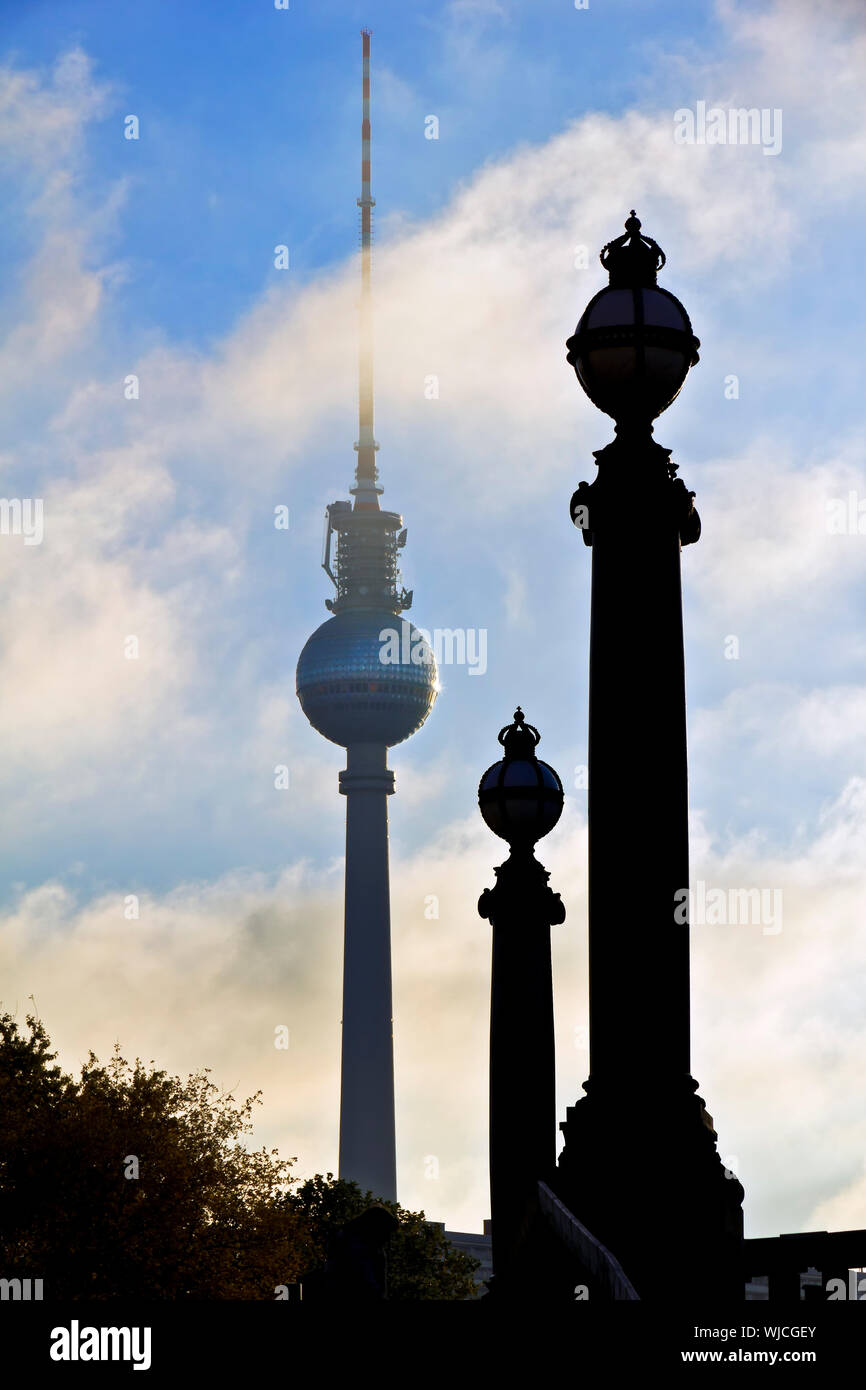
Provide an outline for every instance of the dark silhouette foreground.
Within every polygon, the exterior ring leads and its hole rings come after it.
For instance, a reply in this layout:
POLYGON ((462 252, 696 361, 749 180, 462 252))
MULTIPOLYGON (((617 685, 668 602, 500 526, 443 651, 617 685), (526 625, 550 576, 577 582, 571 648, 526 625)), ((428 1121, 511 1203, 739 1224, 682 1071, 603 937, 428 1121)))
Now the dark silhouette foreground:
MULTIPOLYGON (((328 1281, 319 1279, 340 1240, 339 1231, 374 1205, 375 1196, 328 1174, 299 1183, 289 1175, 294 1159, 280 1159, 276 1150, 249 1151, 243 1142, 259 1094, 242 1102, 216 1088, 206 1069, 182 1081, 137 1060, 132 1066, 116 1051, 105 1066, 91 1053, 77 1080, 60 1071, 43 1023, 28 1014, 25 1033, 10 1014, 0 1014, 0 1273, 6 1279, 43 1279, 45 1299, 275 1299, 279 1290, 309 1276, 320 1297, 328 1295, 328 1281)), ((474 1261, 452 1249, 439 1231, 426 1225, 423 1213, 406 1212, 395 1203, 379 1203, 392 1215, 394 1228, 382 1249, 385 1286, 390 1300, 460 1299, 472 1294, 474 1261)))

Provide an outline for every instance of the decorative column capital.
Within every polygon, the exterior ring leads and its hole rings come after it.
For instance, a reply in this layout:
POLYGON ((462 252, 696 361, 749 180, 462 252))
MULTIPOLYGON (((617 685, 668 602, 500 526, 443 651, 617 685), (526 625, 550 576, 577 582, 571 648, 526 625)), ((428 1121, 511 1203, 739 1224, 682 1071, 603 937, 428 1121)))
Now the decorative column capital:
POLYGON ((494 887, 483 891, 478 902, 479 916, 497 926, 515 923, 548 926, 561 924, 565 920, 566 910, 559 893, 555 893, 548 885, 550 874, 532 853, 524 854, 512 852, 508 859, 494 870, 497 880, 494 887))
POLYGON ((682 545, 695 543, 701 535, 700 517, 694 506, 695 492, 687 488, 683 480, 677 477, 678 465, 671 461, 669 451, 649 437, 619 437, 603 449, 593 452, 600 472, 594 482, 581 481, 571 498, 570 513, 573 524, 581 531, 585 546, 592 546, 593 534, 603 529, 625 530, 627 518, 633 526, 635 519, 658 523, 667 515, 673 520, 682 545))

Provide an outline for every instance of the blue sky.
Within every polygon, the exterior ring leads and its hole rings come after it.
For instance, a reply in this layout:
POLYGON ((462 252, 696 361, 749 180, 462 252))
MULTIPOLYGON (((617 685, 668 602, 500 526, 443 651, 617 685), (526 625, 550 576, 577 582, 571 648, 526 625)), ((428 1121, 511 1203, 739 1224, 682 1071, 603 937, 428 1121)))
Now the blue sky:
MULTIPOLYGON (((863 536, 827 534, 827 500, 866 494, 861 375, 864 24, 857 5, 767 5, 467 0, 432 5, 226 4, 8 5, 0 21, 0 264, 0 391, 4 496, 45 498, 45 543, 1 537, 0 678, 4 692, 0 955, 10 1007, 34 994, 68 1066, 113 1042, 179 1070, 210 1064, 227 1083, 266 1091, 261 1133, 310 1172, 336 1165, 342 802, 336 791, 341 754, 307 727, 294 699, 294 665, 329 592, 318 562, 324 504, 346 494, 354 463, 361 24, 372 28, 378 439, 386 504, 403 512, 409 531, 403 571, 419 625, 487 630, 488 671, 445 668, 442 693, 424 731, 391 754, 399 791, 391 806, 400 1191, 404 1202, 469 1230, 487 1215, 484 1121, 489 938, 474 905, 500 854, 474 808, 477 778, 496 753, 495 734, 520 700, 570 793, 564 822, 542 849, 570 914, 555 943, 560 1114, 586 1075, 574 1031, 585 1022, 585 803, 573 772, 585 759, 589 557, 568 519, 568 499, 612 431, 577 389, 563 343, 604 277, 595 257, 633 205, 669 257, 661 282, 683 298, 702 343, 700 363, 655 431, 696 493, 705 535, 684 553, 694 878, 783 889, 786 928, 776 937, 747 926, 694 933, 695 1073, 746 1186, 750 1233, 866 1224, 866 1121, 850 1103, 863 1046, 866 701, 863 536), (697 104, 782 110, 783 148, 675 146, 674 111, 697 104), (273 1057, 273 1026, 290 1022, 290 1056, 273 1057), (288 793, 272 788, 278 763, 291 767, 288 793), (276 244, 290 246, 290 271, 273 268, 276 244), (277 504, 292 512, 288 534, 272 527, 277 504), (143 905, 134 926, 122 916, 128 893, 143 905), (126 635, 139 635, 141 659, 122 658, 126 635), (127 114, 139 116, 140 140, 122 138, 127 114), (127 374, 139 376, 140 399, 123 399, 127 374), (440 919, 423 918, 427 895, 441 898, 440 919), (427 1154, 441 1158, 436 1184, 424 1178, 427 1154), (427 115, 439 117, 439 140, 423 138, 427 115)), ((661 776, 650 749, 636 776, 661 776)), ((635 670, 634 698, 657 673, 635 670)))
MULTIPOLYGON (((557 0, 522 7, 466 6, 462 21, 442 5, 295 3, 280 13, 267 4, 144 2, 128 14, 95 3, 66 5, 60 27, 53 6, 37 2, 5 17, 5 44, 34 63, 50 63, 77 41, 116 90, 121 106, 138 112, 150 129, 137 148, 118 142, 115 120, 94 128, 90 152, 95 182, 135 176, 118 245, 139 271, 116 308, 180 340, 202 343, 227 328, 262 286, 275 224, 284 226, 300 280, 344 256, 356 233, 355 203, 346 195, 357 179, 357 33, 364 24, 375 33, 378 120, 376 134, 377 195, 386 215, 428 216, 446 203, 457 181, 521 142, 541 140, 586 110, 614 111, 641 98, 652 79, 654 51, 682 35, 682 25, 666 3, 607 3, 590 17, 557 0), (417 147, 417 128, 434 108, 447 130, 440 142, 417 147), (477 83, 477 54, 484 56, 483 81, 477 83)), ((688 32, 695 42, 711 44, 718 30, 711 5, 695 5, 688 32)))

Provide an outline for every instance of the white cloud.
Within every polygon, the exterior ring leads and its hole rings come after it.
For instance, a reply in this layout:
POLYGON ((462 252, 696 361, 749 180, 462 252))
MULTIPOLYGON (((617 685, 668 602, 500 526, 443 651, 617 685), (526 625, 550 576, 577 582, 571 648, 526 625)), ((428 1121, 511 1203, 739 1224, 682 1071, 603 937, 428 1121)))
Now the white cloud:
POLYGON ((860 1091, 859 1069, 866 1038, 859 998, 866 969, 866 939, 861 928, 861 906, 865 890, 861 843, 866 823, 866 782, 853 778, 826 811, 817 833, 782 852, 772 850, 751 835, 715 854, 705 842, 693 857, 692 877, 715 887, 780 889, 783 895, 782 932, 767 935, 759 924, 693 927, 693 1012, 697 1056, 694 1068, 720 1132, 723 1150, 740 1156, 751 1235, 815 1227, 812 1208, 827 1203, 840 1227, 858 1225, 856 1190, 847 1191, 862 1167, 866 1125, 851 1108, 851 1097, 860 1091))
MULTIPOLYGON (((348 418, 354 396, 356 267, 348 263, 306 287, 268 291, 211 352, 159 345, 134 362, 149 409, 136 412, 78 342, 97 329, 115 269, 89 261, 103 223, 79 198, 75 174, 87 127, 108 101, 78 54, 47 79, 6 69, 0 82, 0 152, 20 144, 31 161, 26 193, 38 237, 0 369, 0 380, 22 382, 62 356, 73 385, 58 397, 49 434, 20 450, 38 468, 56 450, 64 460, 46 485, 46 541, 28 551, 0 545, 0 680, 4 693, 4 790, 39 811, 54 797, 104 796, 124 764, 148 763, 151 807, 192 777, 205 794, 211 759, 235 757, 248 773, 236 817, 271 799, 248 769, 271 770, 301 717, 279 673, 241 662, 228 697, 208 664, 219 599, 244 572, 247 519, 275 484, 302 487, 312 446, 348 418), (139 663, 123 661, 122 639, 133 632, 143 641, 139 663), (225 699, 246 735, 229 747, 225 699)), ((817 209, 816 188, 840 195, 866 164, 853 73, 860 41, 843 46, 836 28, 806 31, 804 6, 786 31, 786 6, 758 25, 732 9, 730 22, 757 54, 755 73, 720 74, 717 89, 739 99, 746 79, 772 69, 786 110, 815 117, 787 124, 784 159, 768 160, 757 151, 675 148, 668 108, 584 117, 541 146, 521 148, 478 172, 429 224, 406 225, 377 251, 377 408, 400 441, 404 486, 423 490, 431 522, 454 534, 454 495, 505 552, 530 498, 563 481, 563 517, 576 454, 605 442, 605 423, 581 408, 562 343, 601 275, 573 269, 574 245, 604 243, 633 204, 670 253, 672 285, 705 284, 710 272, 747 286, 785 280, 817 209), (440 376, 440 400, 424 400, 424 377, 440 376), (816 115, 810 85, 819 74, 822 105, 816 115)), ((141 921, 125 922, 117 895, 79 901, 58 881, 26 893, 2 920, 6 978, 19 1003, 33 991, 68 1064, 120 1037, 126 1047, 177 1071, 212 1064, 224 1084, 266 1090, 268 1135, 308 1171, 335 1165, 339 1028, 339 860, 317 871, 296 864, 279 879, 239 874, 144 896, 141 921), (273 1026, 286 1022, 294 1040, 287 1056, 272 1049, 273 1026)), ((864 808, 861 783, 852 782, 814 834, 773 849, 758 832, 721 840, 717 824, 696 840, 695 872, 722 884, 784 886, 786 927, 780 936, 701 935, 695 946, 696 1069, 728 1152, 741 1152, 760 1231, 806 1224, 812 1208, 857 1225, 863 1129, 849 1109, 864 1039, 856 1007, 866 966, 858 924, 864 808)), ((401 1185, 404 1200, 468 1229, 487 1216, 485 1110, 489 930, 473 906, 500 853, 476 818, 393 863, 401 1185), (440 1157, 439 1184, 423 1179, 424 1155, 440 1157), (422 915, 427 895, 440 896, 439 920, 422 915)), ((799 459, 796 442, 773 435, 735 456, 715 460, 701 485, 715 518, 688 570, 705 626, 746 614, 758 641, 778 624, 774 604, 792 596, 813 626, 828 594, 849 592, 859 581, 858 539, 826 536, 822 505, 862 478, 862 444, 843 437, 829 461, 799 459)), ((746 728, 742 752, 807 747, 814 759, 863 758, 864 698, 854 678, 811 691, 806 680, 775 683, 776 728, 754 714, 759 685, 695 720, 717 749, 746 728)), ((556 942, 561 1111, 583 1079, 571 1035, 585 1008, 584 828, 575 818, 542 851, 570 915, 556 942)), ((334 748, 291 758, 306 811, 337 819, 334 748)), ((406 808, 450 789, 447 756, 423 788, 406 776, 406 808)), ((524 609, 521 582, 508 581, 503 603, 515 623, 524 609)), ((565 572, 540 521, 551 586, 565 572)), ((725 305, 704 303, 709 336, 725 305)), ((490 591, 502 608, 501 572, 491 567, 490 591)), ((278 812, 295 826, 297 802, 278 812)))
POLYGON ((847 508, 850 491, 866 501, 866 442, 858 432, 845 439, 831 441, 821 458, 798 459, 795 442, 765 437, 754 439, 740 457, 707 461, 701 465, 697 503, 710 520, 698 548, 687 554, 689 586, 698 593, 708 614, 752 615, 755 610, 776 607, 782 599, 796 602, 804 615, 825 609, 831 592, 836 595, 861 578, 866 556, 866 535, 832 533, 828 528, 834 514, 828 504, 841 501, 847 508))
MULTIPOLYGON (((118 1037, 126 1054, 141 1054, 179 1073, 209 1064, 219 1085, 265 1091, 256 1139, 297 1155, 300 1174, 335 1167, 337 1140, 342 868, 336 860, 325 878, 300 865, 279 876, 230 874, 213 883, 189 882, 162 896, 142 895, 140 920, 125 921, 121 893, 78 904, 68 888, 51 883, 28 893, 0 919, 4 1003, 24 1011, 31 992, 68 1068, 77 1066, 89 1047, 104 1055, 118 1037), (273 1049, 274 1027, 290 1027, 290 1052, 273 1049)), ((781 886, 784 893, 783 931, 765 936, 758 926, 693 927, 694 1070, 717 1124, 723 1154, 738 1154, 752 1235, 818 1224, 844 1228, 860 1224, 864 1126, 851 1111, 866 1035, 860 1004, 866 959, 859 907, 866 889, 861 849, 866 823, 866 783, 853 781, 830 809, 816 838, 791 854, 768 854, 747 837, 720 855, 699 844, 693 875, 719 887, 781 886)), ((477 916, 476 901, 505 850, 474 816, 446 827, 420 854, 395 856, 392 871, 400 1193, 403 1202, 461 1229, 477 1229, 489 1212, 485 1161, 491 928, 477 916), (439 1159, 439 1180, 424 1177, 429 1154, 439 1159), (439 918, 424 915, 432 894, 439 918)), ((579 1095, 587 1054, 574 1047, 574 1026, 585 1021, 585 826, 571 814, 539 851, 567 905, 567 924, 553 930, 558 1051, 558 1114, 579 1095)))
MULTIPOLYGON (((278 1143, 283 1153, 297 1155, 299 1175, 337 1167, 342 926, 342 862, 336 859, 325 875, 299 863, 278 876, 231 873, 214 882, 186 882, 164 895, 141 894, 138 920, 124 918, 125 891, 79 902, 70 887, 53 881, 24 893, 0 918, 0 964, 4 980, 3 1006, 24 1015, 32 992, 65 1068, 75 1071, 91 1047, 103 1057, 118 1039, 125 1056, 139 1055, 181 1075, 207 1064, 218 1083, 243 1095, 265 1091, 255 1142, 278 1143), (288 1052, 274 1049, 274 1029, 282 1023, 291 1031, 288 1052)), ((486 1160, 487 1041, 489 1028, 490 926, 476 915, 478 895, 493 882, 492 866, 507 854, 475 815, 447 826, 421 854, 392 856, 395 1028, 400 1193, 403 1203, 464 1229, 475 1229, 489 1213, 486 1160), (440 1162, 438 1181, 426 1179, 424 1159, 432 1153, 440 1162), (425 916, 430 894, 437 898, 438 917, 425 916)), ((567 1066, 574 1066, 572 990, 575 952, 559 927, 557 1005, 567 1066)), ((580 873, 566 834, 547 861, 557 890, 580 873)), ((562 1090, 569 1099, 575 1077, 563 1072, 562 1090)))
POLYGON ((14 163, 41 175, 49 175, 66 160, 81 153, 87 123, 106 113, 112 96, 110 84, 94 80, 91 59, 81 48, 73 48, 62 54, 49 72, 30 71, 6 62, 0 69, 0 149, 4 163, 14 163))
POLYGON ((119 268, 107 265, 98 270, 86 263, 93 244, 101 243, 122 207, 125 186, 119 184, 90 209, 81 201, 79 187, 89 124, 106 113, 112 96, 109 85, 95 82, 89 57, 78 48, 61 55, 50 72, 44 74, 3 66, 0 70, 0 165, 23 181, 30 238, 35 245, 19 287, 18 319, 0 346, 0 385, 12 394, 70 351, 80 352, 102 306, 105 285, 119 278, 119 268))

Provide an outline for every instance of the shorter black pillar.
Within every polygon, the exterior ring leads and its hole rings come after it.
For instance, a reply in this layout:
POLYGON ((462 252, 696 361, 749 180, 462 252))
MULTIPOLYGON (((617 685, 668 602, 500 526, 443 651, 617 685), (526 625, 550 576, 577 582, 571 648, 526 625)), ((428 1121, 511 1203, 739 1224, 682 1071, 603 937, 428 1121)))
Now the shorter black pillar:
POLYGON ((490 1049, 490 1167, 493 1267, 498 1281, 508 1271, 530 1200, 536 1192, 538 1180, 550 1181, 556 1165, 555 1046, 549 926, 563 923, 566 913, 560 897, 547 886, 549 874, 531 852, 512 856, 496 870, 497 886, 482 893, 478 911, 493 926, 490 1049))
POLYGON ((534 750, 540 736, 517 709, 514 722, 498 735, 506 757, 486 771, 479 788, 479 804, 487 825, 512 845, 509 858, 496 869, 496 886, 483 892, 477 910, 493 927, 490 1050, 490 1172, 494 1293, 526 1292, 525 1271, 517 1272, 516 1252, 530 1211, 536 1201, 539 1181, 551 1182, 555 1169, 556 1137, 554 1024, 549 926, 565 921, 565 910, 560 897, 548 887, 549 873, 533 854, 534 843, 557 823, 563 805, 562 784, 553 769, 535 757, 534 750))

